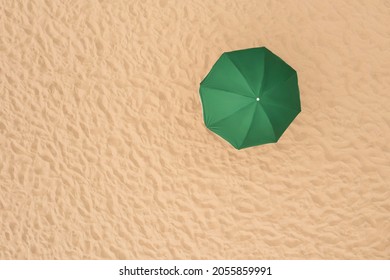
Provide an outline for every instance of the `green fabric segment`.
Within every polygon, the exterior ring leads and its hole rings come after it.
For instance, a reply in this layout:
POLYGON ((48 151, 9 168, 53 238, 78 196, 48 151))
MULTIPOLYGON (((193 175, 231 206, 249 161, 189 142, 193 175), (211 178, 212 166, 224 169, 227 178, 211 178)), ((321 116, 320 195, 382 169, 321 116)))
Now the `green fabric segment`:
POLYGON ((288 79, 277 84, 273 87, 269 89, 264 91, 262 99, 264 101, 268 101, 274 103, 279 104, 294 110, 299 111, 301 110, 300 104, 300 100, 299 93, 297 76, 295 70, 288 79))
POLYGON ((266 50, 265 48, 251 48, 253 49, 242 50, 230 52, 226 53, 226 54, 231 60, 240 72, 245 78, 248 84, 253 91, 256 97, 258 97, 260 92, 261 84, 263 80, 264 71, 264 67, 259 67, 258 64, 262 64, 266 50))
POLYGON ((299 113, 301 111, 292 110, 286 107, 275 104, 269 103, 264 103, 263 107, 266 114, 273 128, 275 135, 275 140, 277 141, 281 136, 285 130, 293 120, 299 113))
POLYGON ((272 124, 269 119, 262 106, 258 103, 256 105, 256 109, 254 113, 252 123, 243 142, 239 148, 243 148, 269 143, 275 142, 276 139, 274 134, 274 130, 272 124))
POLYGON ((295 71, 291 67, 278 57, 271 52, 267 50, 264 59, 263 64, 265 71, 261 90, 260 97, 268 90, 274 87, 287 80, 295 71))
POLYGON ((297 75, 295 70, 274 54, 264 47, 260 47, 224 53, 215 64, 200 85, 200 92, 203 109, 204 122, 209 129, 219 135, 238 149, 269 143, 276 142, 301 110, 297 75))
POLYGON ((232 144, 235 148, 239 149, 242 143, 252 121, 253 113, 257 104, 252 103, 242 108, 228 117, 223 119, 208 128, 213 131, 232 144))
POLYGON ((228 92, 223 90, 214 89, 203 86, 200 91, 201 95, 202 103, 204 107, 204 120, 207 125, 211 125, 216 122, 232 114, 253 101, 252 99, 245 96, 242 96, 232 92, 228 92))
POLYGON ((237 93, 237 94, 251 97, 255 96, 253 92, 246 81, 244 76, 238 70, 230 59, 224 53, 212 68, 210 72, 206 78, 202 81, 202 85, 206 86, 206 87, 219 89, 237 93))

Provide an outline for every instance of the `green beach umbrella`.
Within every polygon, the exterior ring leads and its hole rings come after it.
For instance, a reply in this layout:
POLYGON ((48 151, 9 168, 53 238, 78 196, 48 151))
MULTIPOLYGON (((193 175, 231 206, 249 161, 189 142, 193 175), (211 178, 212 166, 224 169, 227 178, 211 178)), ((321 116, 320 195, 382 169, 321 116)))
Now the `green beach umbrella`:
POLYGON ((236 148, 240 149, 263 144, 276 142, 301 110, 297 74, 295 70, 265 47, 260 47, 223 53, 200 85, 200 93, 203 110, 203 116, 206 127, 226 140, 236 148))

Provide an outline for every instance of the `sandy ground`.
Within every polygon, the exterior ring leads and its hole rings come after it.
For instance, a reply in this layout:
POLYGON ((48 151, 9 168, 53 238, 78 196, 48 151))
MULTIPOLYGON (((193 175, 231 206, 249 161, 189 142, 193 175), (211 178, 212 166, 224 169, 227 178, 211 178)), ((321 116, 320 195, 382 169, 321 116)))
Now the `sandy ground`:
POLYGON ((3 1, 0 5, 0 257, 4 259, 256 259, 390 259, 390 1, 384 1, 243 1, 3 1), (222 52, 265 45, 297 70, 300 83, 302 112, 277 143, 238 151, 204 127, 198 90, 200 82, 222 52))

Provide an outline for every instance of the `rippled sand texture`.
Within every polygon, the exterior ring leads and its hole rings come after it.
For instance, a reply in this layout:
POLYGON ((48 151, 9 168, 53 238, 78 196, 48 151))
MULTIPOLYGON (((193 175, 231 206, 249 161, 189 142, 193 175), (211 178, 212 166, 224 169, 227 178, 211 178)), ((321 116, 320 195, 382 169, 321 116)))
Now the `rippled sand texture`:
POLYGON ((11 259, 262 259, 388 259, 390 255, 390 1, 284 1, 72 1, 11 1, 0 2, 0 259, 11 259), (279 55, 298 71, 303 110, 278 143, 238 151, 206 129, 203 123, 198 88, 200 82, 222 52, 264 45, 279 55))

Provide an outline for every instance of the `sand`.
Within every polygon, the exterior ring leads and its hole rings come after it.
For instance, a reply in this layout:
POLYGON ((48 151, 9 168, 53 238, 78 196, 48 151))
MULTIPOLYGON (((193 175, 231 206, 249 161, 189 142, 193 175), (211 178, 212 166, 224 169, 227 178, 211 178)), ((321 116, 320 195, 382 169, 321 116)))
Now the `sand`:
POLYGON ((1 1, 0 13, 0 259, 389 259, 390 253, 390 1, 384 1, 163 1, 1 1), (204 127, 198 90, 199 84, 222 52, 265 45, 297 70, 301 89, 302 112, 277 143, 238 151, 204 127))

